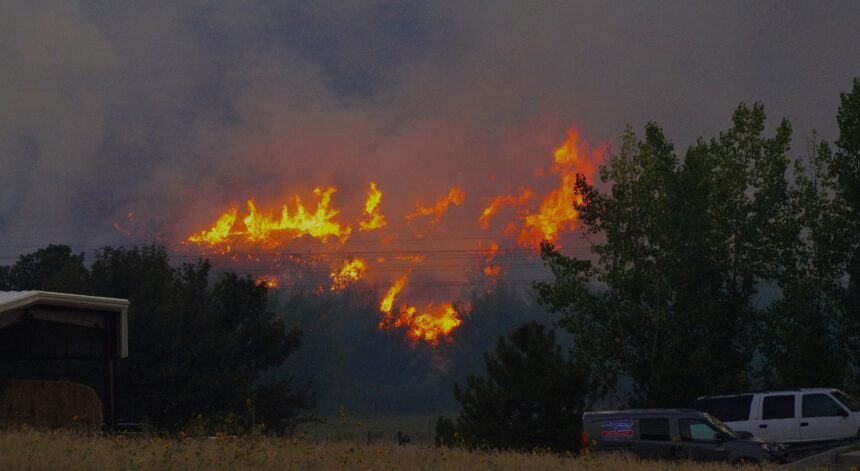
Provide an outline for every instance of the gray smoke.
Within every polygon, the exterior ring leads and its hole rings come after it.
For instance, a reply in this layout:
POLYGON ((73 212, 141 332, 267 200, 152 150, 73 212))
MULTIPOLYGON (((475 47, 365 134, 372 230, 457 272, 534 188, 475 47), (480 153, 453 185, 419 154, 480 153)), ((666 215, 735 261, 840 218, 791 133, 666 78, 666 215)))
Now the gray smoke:
POLYGON ((773 119, 788 116, 802 141, 816 127, 826 139, 834 136, 838 96, 860 72, 858 2, 797 3, 693 2, 653 4, 636 3, 426 2, 344 4, 340 2, 50 2, 6 1, 0 8, 0 248, 3 256, 27 252, 52 241, 82 247, 126 242, 110 225, 132 211, 174 241, 210 223, 225 206, 253 196, 270 207, 319 185, 338 185, 337 201, 356 215, 369 179, 381 184, 386 213, 400 215, 459 184, 471 195, 457 217, 473 226, 482 202, 479 197, 515 189, 537 167, 546 166, 549 150, 564 138, 564 129, 574 122, 593 143, 614 138, 628 122, 638 128, 648 120, 660 122, 680 147, 728 127, 731 111, 739 101, 763 101, 773 119))

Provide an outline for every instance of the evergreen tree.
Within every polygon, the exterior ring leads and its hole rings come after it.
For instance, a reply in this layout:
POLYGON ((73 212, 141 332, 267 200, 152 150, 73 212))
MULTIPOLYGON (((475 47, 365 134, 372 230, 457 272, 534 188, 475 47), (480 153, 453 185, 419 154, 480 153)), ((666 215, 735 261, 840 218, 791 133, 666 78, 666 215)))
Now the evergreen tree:
POLYGON ((527 323, 517 329, 507 338, 500 338, 493 354, 485 353, 486 377, 469 376, 464 389, 455 384, 454 395, 463 408, 456 422, 441 417, 437 422, 437 443, 449 445, 462 444, 469 447, 516 449, 528 450, 539 448, 548 448, 556 451, 575 450, 578 446, 587 387, 587 372, 583 365, 567 356, 556 342, 553 333, 537 323, 527 323))

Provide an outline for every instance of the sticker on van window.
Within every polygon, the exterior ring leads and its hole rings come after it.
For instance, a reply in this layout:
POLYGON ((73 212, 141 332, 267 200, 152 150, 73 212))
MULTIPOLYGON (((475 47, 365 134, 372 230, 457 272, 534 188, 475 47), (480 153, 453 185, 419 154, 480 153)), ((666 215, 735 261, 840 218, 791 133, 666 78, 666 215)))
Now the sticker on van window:
POLYGON ((619 420, 607 420, 601 421, 601 436, 606 438, 619 437, 633 437, 633 420, 629 419, 621 419, 619 420))

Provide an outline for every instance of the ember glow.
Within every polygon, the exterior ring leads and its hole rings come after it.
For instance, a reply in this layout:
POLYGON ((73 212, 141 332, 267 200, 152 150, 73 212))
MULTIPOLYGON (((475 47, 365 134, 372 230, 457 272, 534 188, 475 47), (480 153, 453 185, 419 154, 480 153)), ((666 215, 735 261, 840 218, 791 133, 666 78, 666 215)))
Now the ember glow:
POLYGON ((484 249, 485 253, 483 264, 483 273, 491 283, 495 283, 501 273, 501 266, 493 262, 501 247, 497 241, 491 241, 488 246, 484 249))
POLYGON ((278 278, 270 275, 265 275, 257 278, 254 282, 258 285, 262 285, 270 289, 274 289, 278 288, 280 284, 278 278))
MULTIPOLYGON (((450 186, 447 193, 428 206, 417 199, 414 211, 387 220, 381 209, 384 186, 372 180, 366 183, 361 205, 352 197, 352 204, 335 207, 332 196, 338 191, 333 185, 314 189, 315 207, 307 205, 296 195, 279 212, 258 206, 254 199, 248 199, 244 215, 236 205, 220 214, 210 228, 199 230, 186 238, 184 244, 199 246, 229 257, 233 262, 270 263, 271 271, 256 281, 273 288, 292 284, 305 278, 300 271, 287 274, 275 263, 265 262, 267 254, 275 259, 286 256, 291 260, 308 258, 329 276, 313 284, 317 293, 341 291, 357 283, 380 284, 388 287, 379 302, 380 320, 377 327, 382 330, 403 330, 408 341, 438 345, 464 322, 453 301, 426 300, 441 297, 438 291, 428 296, 426 288, 435 282, 421 280, 407 293, 421 300, 423 307, 401 301, 395 306, 395 300, 407 286, 408 276, 432 273, 437 277, 440 270, 450 270, 458 252, 471 253, 471 269, 483 278, 486 289, 494 290, 500 278, 508 274, 511 266, 508 257, 513 244, 528 248, 527 257, 536 257, 543 239, 558 244, 559 235, 577 228, 578 214, 573 203, 580 200, 575 187, 577 174, 590 180, 602 159, 604 148, 589 149, 576 130, 570 129, 564 141, 552 153, 552 165, 525 175, 544 185, 508 184, 517 191, 479 196, 475 200, 486 204, 479 213, 468 216, 472 229, 457 223, 453 214, 445 218, 450 209, 464 204, 466 193, 460 185, 450 186), (450 240, 473 240, 478 250, 449 245, 431 250, 398 250, 406 244, 416 241, 435 244, 446 240, 446 234, 453 236, 450 240), (425 218, 432 227, 432 238, 407 227, 418 218, 425 218), (307 255, 297 252, 281 252, 285 247, 306 236, 307 255), (394 280, 388 273, 406 268, 411 272, 394 280), (364 234, 362 240, 349 240, 354 227, 364 234), (471 238, 462 234, 484 234, 493 229, 493 236, 471 238), (368 255, 343 257, 340 251, 368 255), (313 250, 313 244, 322 244, 323 250, 313 250), (558 178, 555 188, 545 184, 558 178), (510 242, 500 243, 499 237, 508 237, 510 242), (280 275, 291 282, 279 283, 280 275)), ((403 211, 405 196, 386 203, 403 211)), ((307 266, 310 281, 314 270, 307 266)))

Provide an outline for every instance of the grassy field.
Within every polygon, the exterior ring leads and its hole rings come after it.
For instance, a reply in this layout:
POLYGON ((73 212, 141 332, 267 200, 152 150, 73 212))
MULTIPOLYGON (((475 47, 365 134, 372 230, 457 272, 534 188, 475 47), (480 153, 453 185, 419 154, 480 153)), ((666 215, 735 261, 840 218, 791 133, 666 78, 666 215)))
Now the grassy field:
POLYGON ((319 418, 319 422, 313 422, 301 424, 297 427, 297 432, 303 433, 323 442, 362 442, 366 445, 390 442, 395 442, 399 432, 410 437, 411 444, 418 445, 433 445, 437 415, 380 415, 368 416, 360 415, 343 417, 325 417, 319 418))
POLYGON ((620 470, 660 471, 665 470, 738 470, 742 468, 725 465, 704 466, 699 464, 643 462, 617 457, 584 457, 562 456, 543 453, 473 452, 422 446, 401 447, 391 444, 365 445, 353 442, 319 442, 304 436, 289 438, 249 436, 236 439, 142 438, 117 437, 111 438, 77 435, 66 432, 42 432, 24 429, 12 431, 0 431, 0 469, 8 471, 19 470, 134 470, 147 469, 170 470, 324 470, 332 469, 385 470, 540 470, 620 470))

